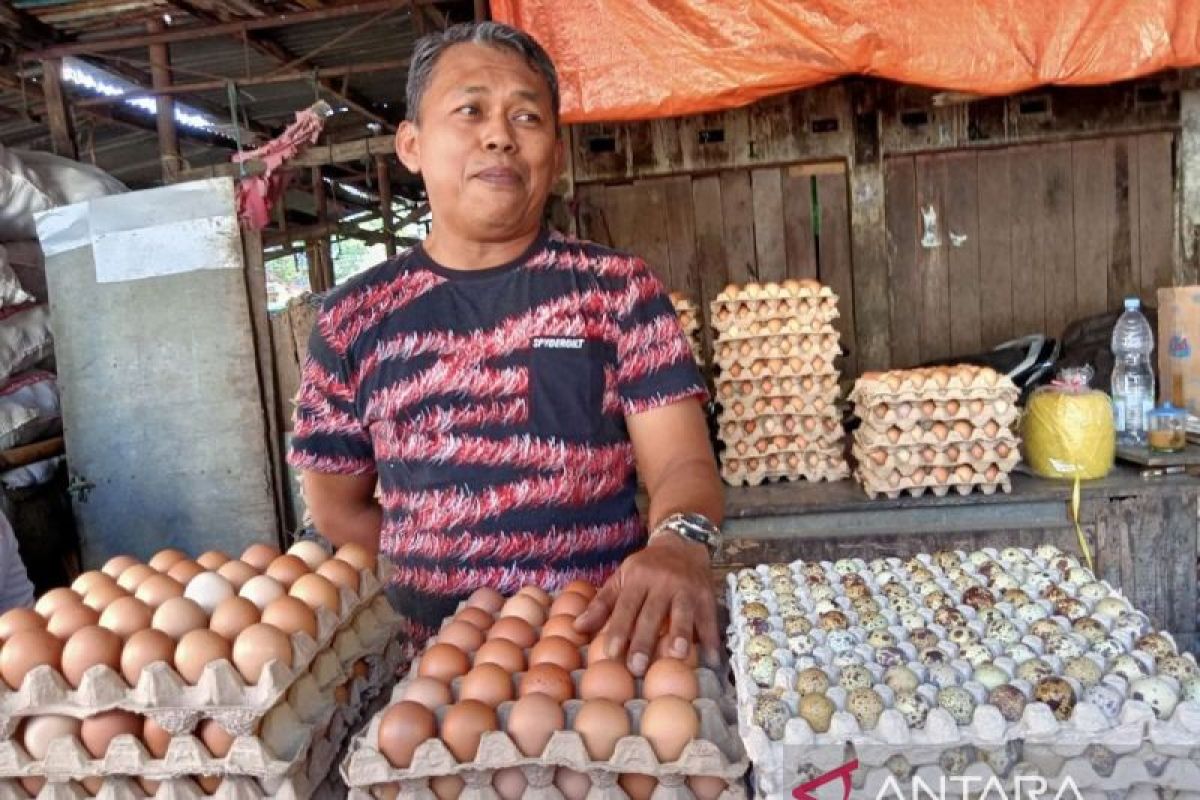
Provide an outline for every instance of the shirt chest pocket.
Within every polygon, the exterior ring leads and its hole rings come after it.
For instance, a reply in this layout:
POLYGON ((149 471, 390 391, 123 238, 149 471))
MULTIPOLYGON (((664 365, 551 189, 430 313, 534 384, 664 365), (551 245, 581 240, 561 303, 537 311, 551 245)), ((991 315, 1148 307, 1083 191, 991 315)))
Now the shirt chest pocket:
POLYGON ((603 425, 603 407, 605 388, 605 366, 613 347, 603 340, 568 337, 539 337, 532 340, 529 361, 529 416, 531 433, 536 436, 576 440, 587 439, 603 425))

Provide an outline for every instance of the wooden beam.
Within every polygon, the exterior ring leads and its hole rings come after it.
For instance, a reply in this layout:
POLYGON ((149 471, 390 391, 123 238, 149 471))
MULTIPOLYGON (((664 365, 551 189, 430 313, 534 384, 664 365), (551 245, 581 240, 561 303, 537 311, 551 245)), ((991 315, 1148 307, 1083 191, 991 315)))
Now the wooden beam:
POLYGON ((378 154, 374 159, 375 163, 380 201, 380 208, 382 216, 382 228, 386 237, 385 244, 386 252, 389 259, 395 257, 397 250, 394 235, 392 205, 393 199, 389 166, 387 157, 378 154))
MULTIPOLYGON (((360 161, 369 161, 374 155, 383 154, 390 155, 394 153, 394 138, 390 136, 377 136, 338 143, 313 146, 288 163, 292 167, 309 167, 360 161)), ((239 164, 221 164, 187 170, 178 176, 178 180, 193 180, 217 177, 238 177, 243 174, 239 164)), ((245 162, 245 174, 250 175, 262 174, 265 170, 265 164, 257 160, 245 162)))
POLYGON ((62 84, 62 61, 58 59, 49 59, 42 62, 44 99, 46 104, 47 123, 50 131, 52 151, 58 155, 77 160, 78 156, 71 115, 67 106, 62 84))
MULTIPOLYGON (((175 118, 175 102, 169 95, 156 98, 156 118, 163 179, 165 183, 172 183, 182 168, 175 118)), ((155 89, 162 89, 168 87, 172 81, 168 44, 150 44, 149 51, 152 84, 155 89)), ((147 31, 152 34, 162 32, 166 27, 160 19, 152 19, 147 24, 147 31)))
MULTIPOLYGON (((335 283, 330 242, 328 233, 309 239, 315 246, 309 251, 316 255, 315 263, 309 262, 310 282, 314 291, 324 291, 333 287, 335 283)), ((321 166, 311 167, 312 188, 316 206, 316 216, 318 225, 328 221, 328 199, 321 166)))

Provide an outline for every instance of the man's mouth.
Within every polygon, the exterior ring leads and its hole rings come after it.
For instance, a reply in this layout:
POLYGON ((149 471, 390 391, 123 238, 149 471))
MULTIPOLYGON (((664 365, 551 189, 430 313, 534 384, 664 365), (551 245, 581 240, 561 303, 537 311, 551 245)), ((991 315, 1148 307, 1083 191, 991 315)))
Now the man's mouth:
POLYGON ((476 174, 476 178, 488 183, 500 186, 515 186, 521 184, 521 178, 519 174, 516 170, 505 167, 492 167, 481 171, 476 174))

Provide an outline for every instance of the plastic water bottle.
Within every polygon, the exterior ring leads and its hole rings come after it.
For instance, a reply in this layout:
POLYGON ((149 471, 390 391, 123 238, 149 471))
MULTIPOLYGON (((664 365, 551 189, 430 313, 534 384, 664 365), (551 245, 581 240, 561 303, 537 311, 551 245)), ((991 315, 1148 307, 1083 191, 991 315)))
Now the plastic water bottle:
POLYGON ((1147 320, 1140 310, 1140 301, 1136 298, 1126 298, 1124 302, 1125 311, 1118 320, 1113 332, 1111 347, 1114 357, 1111 389, 1118 442, 1122 444, 1144 445, 1147 439, 1148 417, 1156 399, 1155 382, 1151 358, 1154 347, 1153 333, 1147 320))

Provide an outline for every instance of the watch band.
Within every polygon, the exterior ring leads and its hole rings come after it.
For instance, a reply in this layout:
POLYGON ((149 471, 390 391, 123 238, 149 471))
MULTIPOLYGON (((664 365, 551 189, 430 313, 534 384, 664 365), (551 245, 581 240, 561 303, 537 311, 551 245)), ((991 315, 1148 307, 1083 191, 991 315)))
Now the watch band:
POLYGON ((701 514, 675 513, 662 520, 650 534, 648 541, 652 541, 663 533, 674 533, 687 540, 705 545, 711 555, 715 552, 721 542, 721 531, 716 525, 701 514))

